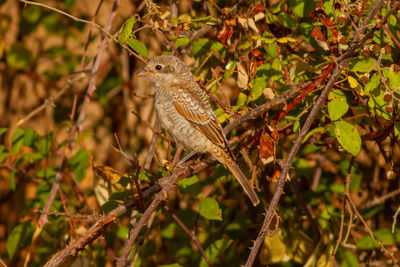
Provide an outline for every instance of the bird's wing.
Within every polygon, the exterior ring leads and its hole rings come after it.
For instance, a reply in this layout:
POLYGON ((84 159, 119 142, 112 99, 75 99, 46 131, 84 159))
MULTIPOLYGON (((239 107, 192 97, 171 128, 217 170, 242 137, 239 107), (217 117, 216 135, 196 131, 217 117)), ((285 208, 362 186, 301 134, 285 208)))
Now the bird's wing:
POLYGON ((184 87, 189 85, 184 85, 180 84, 179 86, 174 86, 176 89, 172 92, 173 98, 173 103, 179 114, 181 114, 185 119, 189 121, 211 141, 215 144, 222 148, 227 149, 227 145, 226 140, 221 127, 210 107, 207 99, 198 93, 191 93, 195 90, 188 90, 184 87))

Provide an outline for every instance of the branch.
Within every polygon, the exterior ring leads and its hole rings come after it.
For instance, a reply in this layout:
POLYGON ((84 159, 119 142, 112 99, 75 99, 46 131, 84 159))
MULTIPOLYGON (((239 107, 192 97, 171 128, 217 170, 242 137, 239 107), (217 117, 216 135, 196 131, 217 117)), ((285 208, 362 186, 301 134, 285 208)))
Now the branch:
MULTIPOLYGON (((77 240, 53 256, 45 265, 45 267, 49 267, 58 266, 62 264, 66 260, 70 257, 76 256, 79 251, 83 250, 85 246, 89 244, 95 240, 103 233, 107 226, 114 222, 120 215, 124 213, 130 208, 140 205, 140 197, 135 197, 124 202, 124 204, 120 205, 115 209, 104 215, 81 237, 77 240)), ((160 185, 157 184, 143 191, 143 196, 146 200, 151 197, 162 189, 160 185)))

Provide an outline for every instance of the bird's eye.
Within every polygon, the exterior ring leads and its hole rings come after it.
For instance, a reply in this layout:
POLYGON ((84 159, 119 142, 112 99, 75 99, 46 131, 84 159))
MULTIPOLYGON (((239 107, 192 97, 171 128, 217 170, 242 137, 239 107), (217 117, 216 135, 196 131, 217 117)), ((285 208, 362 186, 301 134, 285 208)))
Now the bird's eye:
POLYGON ((161 65, 156 65, 155 68, 157 71, 161 70, 163 66, 161 65))

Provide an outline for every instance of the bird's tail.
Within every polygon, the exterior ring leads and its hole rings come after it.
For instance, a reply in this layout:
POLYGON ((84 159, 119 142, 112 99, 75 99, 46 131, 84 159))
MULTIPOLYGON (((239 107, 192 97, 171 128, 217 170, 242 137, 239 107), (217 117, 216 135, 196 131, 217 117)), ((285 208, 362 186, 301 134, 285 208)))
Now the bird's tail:
POLYGON ((219 156, 220 154, 221 156, 217 158, 220 161, 230 170, 242 187, 244 191, 248 196, 252 202, 255 207, 259 204, 259 199, 256 193, 243 173, 232 157, 227 153, 220 150, 219 153, 215 153, 219 156))

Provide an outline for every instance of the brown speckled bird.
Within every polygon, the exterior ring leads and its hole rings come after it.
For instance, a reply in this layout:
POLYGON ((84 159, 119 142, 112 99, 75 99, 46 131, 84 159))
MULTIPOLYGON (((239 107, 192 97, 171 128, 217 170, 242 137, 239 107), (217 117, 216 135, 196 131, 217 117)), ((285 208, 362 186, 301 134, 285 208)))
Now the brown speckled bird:
POLYGON ((145 67, 138 72, 138 76, 148 76, 155 87, 155 110, 163 128, 170 134, 174 141, 186 150, 202 153, 209 153, 226 166, 231 171, 238 181, 247 195, 255 206, 259 203, 259 199, 256 193, 237 164, 228 146, 226 138, 218 121, 211 107, 207 96, 195 81, 193 76, 186 64, 174 56, 159 56, 148 62, 145 67))

